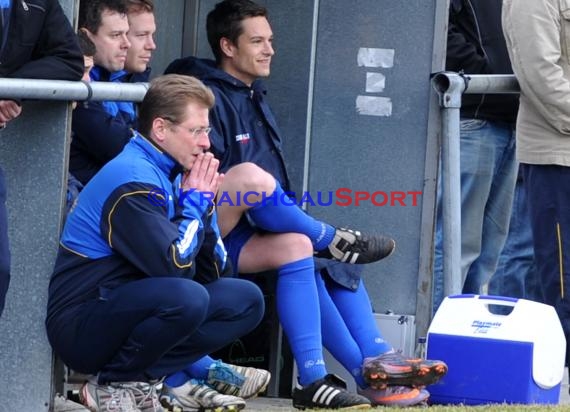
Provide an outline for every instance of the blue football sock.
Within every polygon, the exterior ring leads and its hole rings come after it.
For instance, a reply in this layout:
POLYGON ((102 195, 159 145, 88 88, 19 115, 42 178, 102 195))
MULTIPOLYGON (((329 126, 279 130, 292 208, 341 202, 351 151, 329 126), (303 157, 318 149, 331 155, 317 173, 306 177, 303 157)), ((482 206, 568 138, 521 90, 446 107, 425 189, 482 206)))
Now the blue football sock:
POLYGON ((363 358, 360 349, 352 336, 338 310, 331 298, 319 271, 315 271, 315 276, 318 290, 321 315, 323 343, 325 347, 341 364, 353 377, 357 385, 361 387, 366 387, 361 371, 362 362, 363 358))
POLYGON ((204 357, 187 366, 184 370, 190 376, 195 379, 207 380, 209 367, 216 361, 209 356, 204 356, 204 357))
POLYGON ((175 373, 165 378, 164 382, 167 386, 172 387, 177 387, 181 386, 191 379, 193 377, 189 376, 184 370, 175 373))
POLYGON ((355 291, 344 288, 331 280, 326 282, 326 286, 330 296, 338 310, 354 339, 360 348, 363 358, 377 356, 393 349, 392 345, 384 339, 377 325, 373 312, 369 297, 364 284, 361 280, 359 286, 355 291))
POLYGON ((258 204, 249 209, 248 214, 252 221, 259 227, 270 232, 285 233, 292 232, 304 234, 310 239, 313 244, 314 249, 318 251, 324 249, 332 242, 336 229, 332 226, 311 217, 296 205, 293 200, 289 199, 277 180, 276 187, 272 195, 268 196, 258 204))
POLYGON ((208 376, 208 369, 211 364, 215 362, 210 356, 205 356, 200 359, 189 365, 181 371, 175 373, 165 378, 164 383, 170 387, 177 387, 181 386, 185 383, 191 379, 206 380, 208 376))
POLYGON ((277 292, 277 307, 279 318, 292 350, 299 371, 299 382, 303 387, 322 378, 327 374, 323 356, 321 332, 320 314, 317 289, 314 276, 314 264, 312 258, 305 258, 294 262, 283 265, 278 269, 277 292))

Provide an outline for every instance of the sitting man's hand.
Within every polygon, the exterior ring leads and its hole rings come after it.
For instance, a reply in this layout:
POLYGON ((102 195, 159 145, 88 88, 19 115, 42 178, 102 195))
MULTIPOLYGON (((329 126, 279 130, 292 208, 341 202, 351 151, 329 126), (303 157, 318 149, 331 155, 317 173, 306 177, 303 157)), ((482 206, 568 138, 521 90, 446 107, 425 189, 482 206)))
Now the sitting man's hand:
POLYGON ((183 174, 181 184, 183 190, 195 189, 200 192, 208 192, 216 195, 225 175, 218 173, 219 161, 214 157, 212 153, 207 152, 199 155, 192 167, 191 171, 187 171, 183 174))
POLYGON ((0 128, 4 128, 8 122, 14 119, 20 115, 22 111, 22 107, 16 102, 12 100, 0 100, 0 128))

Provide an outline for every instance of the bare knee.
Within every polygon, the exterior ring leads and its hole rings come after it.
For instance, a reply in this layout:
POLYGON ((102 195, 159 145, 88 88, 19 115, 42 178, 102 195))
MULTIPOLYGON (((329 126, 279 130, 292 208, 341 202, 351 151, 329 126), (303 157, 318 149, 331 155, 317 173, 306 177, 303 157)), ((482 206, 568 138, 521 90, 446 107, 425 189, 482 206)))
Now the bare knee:
POLYGON ((239 271, 245 273, 255 273, 260 271, 277 269, 285 264, 308 258, 313 256, 313 247, 311 241, 307 236, 296 233, 282 233, 278 234, 257 234, 250 239, 243 248, 240 254, 239 261, 239 271))
POLYGON ((240 191, 241 193, 252 192, 271 194, 275 189, 275 178, 271 175, 253 163, 246 162, 237 165, 228 170, 225 176, 223 186, 225 188, 231 189, 231 191, 240 191))
POLYGON ((313 246, 309 238, 305 235, 297 233, 286 233, 279 235, 282 237, 283 247, 282 245, 283 250, 282 255, 287 257, 285 264, 286 263, 294 261, 313 256, 313 246))

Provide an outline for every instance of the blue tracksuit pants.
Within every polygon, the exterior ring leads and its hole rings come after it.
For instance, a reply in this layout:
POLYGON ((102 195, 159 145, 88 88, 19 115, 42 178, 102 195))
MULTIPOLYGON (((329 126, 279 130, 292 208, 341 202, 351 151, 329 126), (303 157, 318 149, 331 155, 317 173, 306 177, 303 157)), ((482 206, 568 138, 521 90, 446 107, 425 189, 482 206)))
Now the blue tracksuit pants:
POLYGON ((205 285, 186 279, 162 277, 154 277, 127 283, 111 290, 101 288, 99 298, 87 302, 51 319, 47 326, 49 340, 55 351, 69 367, 76 371, 91 374, 99 374, 99 383, 127 381, 143 381, 160 378, 178 371, 204 356, 221 348, 255 328, 262 318, 264 310, 264 299, 261 291, 253 282, 232 278, 222 278, 205 285))

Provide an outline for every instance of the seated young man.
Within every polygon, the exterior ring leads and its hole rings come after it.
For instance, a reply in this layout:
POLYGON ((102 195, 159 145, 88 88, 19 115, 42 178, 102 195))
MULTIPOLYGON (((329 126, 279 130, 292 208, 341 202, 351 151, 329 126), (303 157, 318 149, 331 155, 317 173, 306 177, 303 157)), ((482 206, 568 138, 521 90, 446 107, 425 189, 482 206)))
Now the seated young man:
MULTIPOLYGON (((140 130, 120 155, 104 166, 82 191, 66 222, 49 288, 46 328, 49 340, 56 354, 72 369, 93 376, 81 389, 82 402, 92 410, 145 411, 162 411, 156 389, 157 383, 166 376, 162 389, 165 403, 174 394, 208 399, 223 396, 225 409, 242 409, 246 404, 240 397, 220 394, 205 382, 193 378, 192 364, 252 330, 262 318, 264 307, 263 294, 253 282, 224 276, 232 273, 219 232, 216 213, 212 203, 198 202, 201 192, 216 192, 224 179, 218 172, 218 161, 208 152, 209 140, 203 131, 208 125, 208 111, 214 103, 212 92, 199 81, 185 76, 162 76, 153 81, 142 103, 140 113, 140 130), (181 173, 180 188, 175 188, 172 181, 181 173)), ((202 405, 195 403, 188 410, 200 409, 202 405)))
POLYGON ((260 78, 268 76, 274 51, 272 45, 273 36, 265 8, 248 0, 226 0, 217 4, 207 17, 207 34, 216 62, 189 57, 174 61, 165 72, 192 75, 199 78, 212 89, 216 97, 216 105, 210 113, 212 151, 220 161, 222 171, 227 171, 221 194, 229 193, 234 205, 220 201, 219 212, 220 227, 231 260, 240 273, 254 273, 270 269, 277 269, 277 305, 278 313, 298 366, 300 387, 293 392, 293 405, 300 408, 350 408, 370 404, 408 406, 424 402, 430 394, 421 387, 439 379, 448 370, 443 362, 409 359, 394 351, 377 328, 366 288, 360 277, 361 267, 313 259, 313 255, 350 263, 369 263, 388 257, 396 245, 392 239, 382 236, 366 236, 359 232, 337 228, 312 218, 296 207, 272 204, 271 198, 285 204, 289 183, 281 146, 284 140, 265 97, 266 90, 260 78), (355 378, 360 396, 346 392, 344 384, 327 372, 322 353, 323 344, 355 378), (259 205, 251 207, 242 201, 238 207, 234 196, 257 190, 259 205), (335 396, 318 396, 330 392, 335 396))

